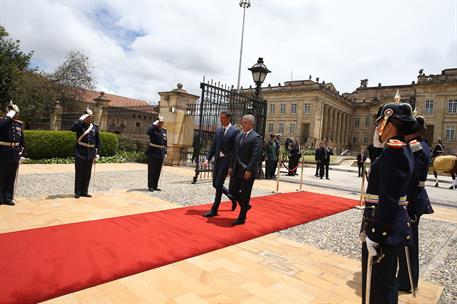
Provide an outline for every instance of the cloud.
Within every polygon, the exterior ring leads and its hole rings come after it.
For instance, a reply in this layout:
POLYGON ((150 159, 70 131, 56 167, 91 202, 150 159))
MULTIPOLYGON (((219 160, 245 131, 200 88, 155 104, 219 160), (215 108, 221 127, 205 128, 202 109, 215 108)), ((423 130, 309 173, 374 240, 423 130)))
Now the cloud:
MULTIPOLYGON (((33 62, 49 73, 60 64, 69 50, 78 49, 87 54, 92 61, 99 90, 152 101, 158 101, 157 92, 172 90, 180 81, 190 93, 199 95, 199 83, 203 76, 231 85, 237 82, 242 13, 237 1, 94 1, 88 2, 26 1, 22 2, 0 0, 0 24, 5 25, 13 38, 20 39, 23 50, 35 50, 33 62)), ((252 1, 252 6, 246 10, 246 23, 241 82, 245 87, 253 83, 248 69, 261 56, 272 72, 265 82, 275 84, 290 80, 292 70, 294 79, 308 79, 308 75, 333 83, 340 92, 353 91, 359 84, 360 79, 369 78, 369 85, 386 84, 407 84, 414 80, 420 67, 428 73, 438 74, 442 69, 457 66, 457 6, 454 1, 357 1, 252 1)))

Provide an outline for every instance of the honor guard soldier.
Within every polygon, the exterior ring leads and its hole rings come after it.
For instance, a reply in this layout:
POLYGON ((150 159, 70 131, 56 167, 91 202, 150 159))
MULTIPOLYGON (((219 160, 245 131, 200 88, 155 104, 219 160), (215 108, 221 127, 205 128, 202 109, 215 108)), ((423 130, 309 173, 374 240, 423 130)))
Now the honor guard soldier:
MULTIPOLYGON (((413 172, 413 157, 410 147, 405 142, 404 135, 410 133, 415 121, 410 104, 396 102, 384 105, 381 112, 381 116, 378 120, 377 133, 380 142, 385 143, 385 147, 371 165, 371 171, 369 176, 361 231, 362 247, 362 303, 370 303, 389 304, 398 302, 398 292, 396 288, 396 278, 398 257, 406 244, 411 238, 410 220, 406 208, 407 202, 406 197, 408 185, 413 172)), ((397 93, 396 100, 400 99, 397 93)))
POLYGON ((99 157, 100 149, 99 130, 98 126, 93 124, 93 113, 89 108, 86 111, 72 127, 71 130, 76 133, 75 158, 75 198, 79 198, 80 196, 87 197, 91 197, 88 191, 91 175, 92 166, 99 157))
POLYGON ((157 191, 162 191, 158 188, 158 184, 164 159, 167 153, 167 134, 166 129, 163 128, 164 124, 163 117, 159 117, 159 119, 155 121, 149 129, 148 128, 147 135, 149 136, 150 140, 149 146, 146 152, 148 159, 148 188, 150 192, 157 191))
MULTIPOLYGON (((425 132, 426 128, 424 118, 420 116, 416 118, 416 124, 414 128, 414 134, 406 136, 414 157, 414 169, 412 177, 409 184, 407 195, 408 204, 407 209, 411 219, 412 241, 409 247, 409 257, 413 284, 413 288, 417 290, 419 274, 419 244, 418 229, 420 217, 424 214, 429 214, 434 213, 425 187, 431 156, 430 148, 421 135, 425 132)), ((399 281, 399 290, 410 292, 412 291, 411 282, 409 277, 406 256, 404 251, 400 254, 398 279, 399 281)))
POLYGON ((13 206, 15 205, 14 199, 15 183, 20 160, 23 153, 25 145, 23 131, 23 125, 21 121, 17 120, 19 113, 19 107, 11 102, 6 109, 6 115, 0 119, 0 204, 3 204, 13 206))

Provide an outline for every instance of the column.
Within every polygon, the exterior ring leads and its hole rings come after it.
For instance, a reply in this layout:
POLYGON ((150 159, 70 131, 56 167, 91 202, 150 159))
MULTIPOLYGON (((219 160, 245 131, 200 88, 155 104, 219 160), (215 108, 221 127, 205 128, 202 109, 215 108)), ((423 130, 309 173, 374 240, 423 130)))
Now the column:
POLYGON ((343 112, 342 115, 343 119, 342 120, 342 130, 340 138, 340 142, 344 145, 342 146, 345 147, 347 143, 346 143, 344 139, 345 139, 346 129, 347 114, 343 112))
POLYGON ((336 113, 336 137, 335 141, 338 143, 342 141, 340 141, 341 131, 341 126, 342 128, 341 119, 341 113, 342 112, 338 111, 336 113))
POLYGON ((331 117, 332 121, 331 141, 334 142, 336 141, 337 122, 337 112, 335 108, 332 108, 332 113, 331 117))

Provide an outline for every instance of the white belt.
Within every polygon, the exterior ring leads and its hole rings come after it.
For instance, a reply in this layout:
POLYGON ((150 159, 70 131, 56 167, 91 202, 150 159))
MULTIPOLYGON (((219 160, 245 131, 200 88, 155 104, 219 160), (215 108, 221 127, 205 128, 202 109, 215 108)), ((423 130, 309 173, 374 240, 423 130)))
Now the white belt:
POLYGON ((12 147, 16 147, 20 145, 20 143, 18 142, 6 142, 0 141, 0 145, 3 146, 12 147))
MULTIPOLYGON (((379 200, 379 195, 367 194, 365 194, 364 197, 364 201, 367 203, 378 204, 379 200)), ((398 203, 399 206, 404 206, 408 205, 408 202, 406 196, 401 196, 398 203)))
POLYGON ((163 149, 167 148, 166 147, 162 145, 152 144, 154 143, 150 143, 148 144, 152 147, 163 149))
POLYGON ((80 145, 88 148, 94 148, 95 146, 95 144, 90 144, 82 142, 76 142, 80 145))

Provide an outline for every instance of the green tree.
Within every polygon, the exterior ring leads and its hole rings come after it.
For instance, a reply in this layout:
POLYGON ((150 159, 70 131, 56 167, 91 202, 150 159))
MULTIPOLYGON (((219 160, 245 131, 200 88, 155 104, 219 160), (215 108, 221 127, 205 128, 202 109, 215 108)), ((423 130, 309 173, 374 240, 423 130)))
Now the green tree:
POLYGON ((26 71, 18 74, 15 78, 12 91, 11 92, 15 103, 19 105, 21 111, 19 119, 26 123, 26 128, 39 129, 45 129, 49 127, 49 121, 52 109, 55 102, 59 97, 59 91, 55 84, 53 84, 45 74, 34 71, 26 71))
POLYGON ((84 90, 87 89, 91 90, 95 89, 95 82, 93 74, 93 67, 88 56, 77 50, 73 50, 66 55, 65 60, 53 73, 49 75, 50 79, 59 87, 59 98, 66 112, 80 111, 79 110, 80 105, 74 101, 80 101, 84 90))
POLYGON ((9 38, 9 34, 4 27, 0 25, 0 105, 6 105, 13 97, 12 92, 17 81, 15 81, 19 74, 29 70, 29 65, 33 52, 27 53, 20 50, 20 41, 9 38))

